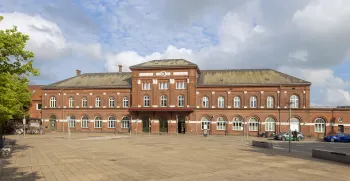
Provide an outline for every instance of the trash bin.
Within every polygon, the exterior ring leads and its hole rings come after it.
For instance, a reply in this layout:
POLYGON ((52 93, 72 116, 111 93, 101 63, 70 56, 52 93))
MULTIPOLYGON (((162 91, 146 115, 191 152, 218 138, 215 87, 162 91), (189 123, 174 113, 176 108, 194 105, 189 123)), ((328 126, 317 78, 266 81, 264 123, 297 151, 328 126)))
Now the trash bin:
POLYGON ((206 129, 204 129, 203 134, 204 137, 207 137, 208 133, 208 130, 206 129))

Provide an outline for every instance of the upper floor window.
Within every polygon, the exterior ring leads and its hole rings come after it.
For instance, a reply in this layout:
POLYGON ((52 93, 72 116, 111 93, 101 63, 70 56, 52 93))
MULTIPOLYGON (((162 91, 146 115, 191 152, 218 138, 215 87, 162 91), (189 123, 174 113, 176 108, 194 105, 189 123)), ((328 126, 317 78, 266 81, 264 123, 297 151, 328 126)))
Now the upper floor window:
POLYGON ((56 99, 53 95, 50 99, 50 107, 52 108, 56 108, 56 99))
POLYGON ((114 107, 115 105, 115 101, 114 97, 110 97, 109 100, 109 107, 114 107))
POLYGON ((184 96, 183 95, 179 95, 178 98, 178 107, 184 107, 184 96))
POLYGON ((186 89, 186 86, 185 83, 186 85, 185 81, 177 81, 176 84, 176 89, 186 89))
POLYGON ((224 97, 220 96, 218 99, 218 108, 224 108, 224 97))
POLYGON ((101 100, 98 96, 96 99, 95 107, 100 107, 101 105, 101 100))
POLYGON ((147 94, 145 97, 144 95, 144 107, 149 107, 150 105, 150 98, 147 94))
POLYGON ((37 102, 36 106, 36 110, 41 110, 42 108, 42 104, 38 104, 37 102))
POLYGON ((267 108, 273 108, 274 106, 274 98, 272 96, 268 96, 267 99, 267 108))
POLYGON ((87 107, 88 106, 88 102, 86 97, 85 96, 82 100, 82 107, 87 107))
POLYGON ((234 108, 240 108, 240 97, 236 96, 235 98, 234 96, 234 108))
POLYGON ((124 97, 123 100, 123 107, 128 107, 128 97, 124 97))
POLYGON ((292 95, 290 98, 290 107, 293 108, 299 108, 299 97, 296 95, 292 95))
POLYGON ((209 107, 209 98, 207 97, 203 97, 202 100, 202 107, 207 108, 209 107))
POLYGON ((143 83, 142 84, 142 90, 151 90, 151 83, 147 82, 143 83))
POLYGON ((257 106, 257 98, 254 96, 253 95, 250 99, 250 108, 256 108, 257 106))
POLYGON ((159 89, 162 90, 167 90, 168 88, 168 83, 166 82, 160 82, 159 85, 159 89))
POLYGON ((167 107, 167 96, 163 95, 161 97, 161 105, 159 106, 163 107, 167 107))
POLYGON ((70 97, 69 100, 69 107, 72 108, 74 107, 74 97, 70 97))

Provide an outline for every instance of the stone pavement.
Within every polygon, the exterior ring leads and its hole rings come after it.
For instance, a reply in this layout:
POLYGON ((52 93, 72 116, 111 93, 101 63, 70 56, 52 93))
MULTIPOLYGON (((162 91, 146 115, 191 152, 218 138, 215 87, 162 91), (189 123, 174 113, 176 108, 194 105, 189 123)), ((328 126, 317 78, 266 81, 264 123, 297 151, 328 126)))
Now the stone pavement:
POLYGON ((139 180, 185 181, 190 180, 216 180, 220 181, 231 180, 246 180, 250 181, 279 180, 319 180, 349 180, 346 170, 350 167, 343 164, 315 159, 305 155, 270 149, 253 148, 240 137, 228 136, 212 136, 206 137, 194 135, 150 135, 143 135, 133 136, 122 135, 118 139, 116 134, 88 134, 72 133, 70 141, 65 133, 52 133, 44 135, 29 135, 25 138, 21 136, 9 136, 9 138, 18 140, 14 152, 10 158, 4 160, 3 174, 0 180, 44 180, 48 181, 73 180, 87 181, 92 180, 124 180, 128 181, 139 180), (113 139, 81 139, 98 136, 102 137, 106 136, 113 137, 113 139))

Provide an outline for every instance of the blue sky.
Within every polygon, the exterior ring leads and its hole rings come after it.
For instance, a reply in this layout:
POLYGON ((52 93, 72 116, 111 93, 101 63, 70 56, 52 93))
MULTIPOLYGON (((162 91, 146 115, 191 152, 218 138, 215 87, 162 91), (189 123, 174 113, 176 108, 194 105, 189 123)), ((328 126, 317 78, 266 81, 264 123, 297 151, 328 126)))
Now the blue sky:
POLYGON ((129 71, 129 66, 152 59, 169 58, 185 58, 199 65, 201 69, 271 68, 312 82, 311 100, 312 104, 329 106, 350 104, 349 82, 350 54, 350 1, 342 0, 327 1, 323 0, 264 1, 260 0, 223 0, 219 2, 211 0, 75 0, 45 0, 0 0, 0 15, 4 16, 4 21, 0 23, 0 29, 10 28, 15 24, 18 29, 31 37, 26 48, 35 53, 35 66, 39 68, 42 74, 38 77, 31 77, 32 84, 47 84, 74 76, 76 68, 84 72, 98 72, 117 71, 119 64, 123 64, 123 71, 129 71))

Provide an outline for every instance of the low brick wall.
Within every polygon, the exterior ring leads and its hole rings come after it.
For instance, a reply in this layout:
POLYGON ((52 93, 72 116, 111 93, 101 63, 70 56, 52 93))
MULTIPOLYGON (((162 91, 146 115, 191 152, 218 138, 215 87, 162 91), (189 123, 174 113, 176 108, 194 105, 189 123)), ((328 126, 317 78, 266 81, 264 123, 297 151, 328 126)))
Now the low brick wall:
POLYGON ((314 149, 312 151, 312 157, 328 160, 339 162, 343 163, 350 164, 350 154, 335 152, 326 150, 314 149))
POLYGON ((252 146, 260 147, 265 148, 273 148, 273 144, 271 142, 261 141, 252 141, 252 146))

